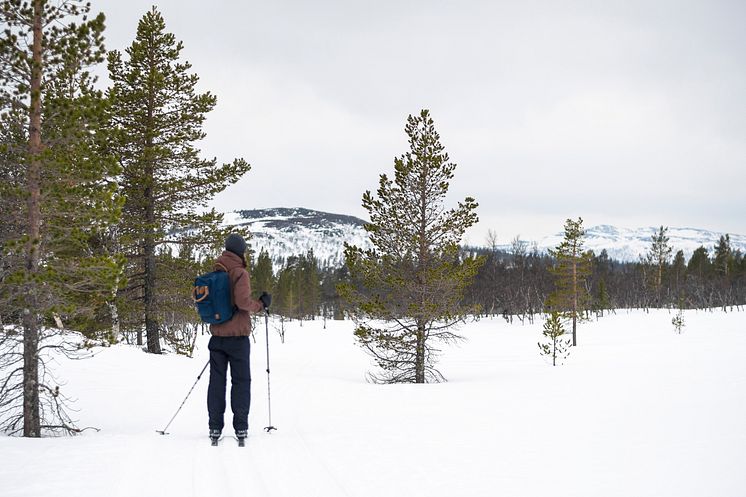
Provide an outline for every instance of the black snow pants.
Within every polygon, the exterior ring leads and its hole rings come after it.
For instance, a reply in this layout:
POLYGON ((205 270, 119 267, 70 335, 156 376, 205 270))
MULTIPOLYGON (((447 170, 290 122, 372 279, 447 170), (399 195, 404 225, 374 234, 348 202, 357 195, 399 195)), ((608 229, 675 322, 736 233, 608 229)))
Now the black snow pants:
POLYGON ((248 336, 232 337, 224 337, 214 336, 210 338, 208 348, 210 352, 210 377, 207 400, 209 417, 209 429, 215 429, 222 430, 224 426, 224 414, 226 407, 226 388, 227 368, 230 363, 231 379, 231 409, 233 413, 233 430, 247 430, 250 405, 250 386, 251 382, 250 365, 250 341, 248 336))

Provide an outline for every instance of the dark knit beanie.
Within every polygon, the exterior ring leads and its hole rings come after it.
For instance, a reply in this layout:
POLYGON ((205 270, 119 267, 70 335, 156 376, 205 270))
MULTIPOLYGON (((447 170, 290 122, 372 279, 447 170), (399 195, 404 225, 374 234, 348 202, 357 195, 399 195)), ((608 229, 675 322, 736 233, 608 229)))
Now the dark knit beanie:
POLYGON ((227 238, 225 242, 225 249, 243 258, 247 247, 247 245, 243 237, 235 233, 231 233, 227 238))

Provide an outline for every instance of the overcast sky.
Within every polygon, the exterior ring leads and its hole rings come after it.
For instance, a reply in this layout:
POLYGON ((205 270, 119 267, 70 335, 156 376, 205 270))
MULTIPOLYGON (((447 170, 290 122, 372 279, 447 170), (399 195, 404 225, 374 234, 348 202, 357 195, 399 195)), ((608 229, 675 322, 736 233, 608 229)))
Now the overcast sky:
MULTIPOLYGON (((393 159, 408 150, 404 127, 407 116, 429 108, 443 143, 457 167, 448 203, 473 195, 479 203, 480 225, 468 233, 468 242, 482 243, 489 228, 504 242, 517 235, 529 240, 562 230, 565 218, 583 216, 586 225, 698 227, 746 235, 746 1, 643 1, 389 1, 316 0, 310 1, 162 0, 155 3, 164 16, 168 30, 185 43, 183 54, 201 79, 200 88, 218 95, 217 108, 208 115, 203 154, 226 162, 241 156, 252 164, 252 171, 214 200, 221 210, 298 206, 365 217, 360 198, 365 190, 376 190, 379 174, 393 172, 393 159)), ((107 48, 121 50, 133 42, 138 20, 155 2, 139 0, 93 0, 93 5, 107 14, 107 48)))

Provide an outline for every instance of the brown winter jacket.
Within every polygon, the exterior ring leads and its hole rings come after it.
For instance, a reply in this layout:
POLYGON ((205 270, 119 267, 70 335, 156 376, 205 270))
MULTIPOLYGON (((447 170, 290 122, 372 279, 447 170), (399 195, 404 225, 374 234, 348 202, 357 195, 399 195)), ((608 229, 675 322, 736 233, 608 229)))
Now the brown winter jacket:
POLYGON ((225 251, 216 261, 214 270, 227 269, 229 275, 234 303, 237 308, 231 320, 224 323, 210 325, 211 335, 224 337, 231 336, 249 336, 251 332, 251 326, 250 313, 257 313, 263 311, 263 304, 258 300, 251 298, 250 278, 245 263, 242 258, 230 251, 225 251))

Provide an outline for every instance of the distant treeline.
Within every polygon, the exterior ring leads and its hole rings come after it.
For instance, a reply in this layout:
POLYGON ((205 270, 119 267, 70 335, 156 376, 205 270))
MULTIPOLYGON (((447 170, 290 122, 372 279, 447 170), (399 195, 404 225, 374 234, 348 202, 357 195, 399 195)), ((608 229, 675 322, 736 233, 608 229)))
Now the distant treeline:
MULTIPOLYGON (((656 281, 658 266, 649 259, 641 257, 638 262, 622 262, 609 258, 605 249, 599 254, 590 253, 591 273, 585 284, 591 303, 587 311, 601 313, 607 310, 623 308, 705 308, 738 306, 746 303, 746 257, 739 251, 732 251, 725 236, 711 253, 706 247, 699 247, 687 261, 682 250, 678 251, 671 262, 662 265, 660 287, 656 281)), ((467 293, 468 302, 479 305, 484 315, 504 314, 508 319, 523 319, 544 311, 548 297, 555 289, 553 276, 549 270, 556 264, 555 259, 534 249, 530 251, 521 246, 510 251, 470 248, 464 250, 486 257, 485 262, 467 293)))
MULTIPOLYGON (((700 246, 687 261, 683 251, 678 251, 668 263, 658 264, 649 257, 642 257, 636 262, 622 262, 609 258, 605 249, 598 254, 588 251, 591 262, 591 272, 585 283, 585 289, 590 296, 590 307, 584 311, 598 313, 621 308, 727 308, 746 304, 746 257, 738 250, 732 251, 727 235, 712 250, 700 246), (660 286, 657 279, 660 270, 660 286)), ((535 314, 545 312, 548 297, 555 289, 555 278, 550 270, 557 263, 553 257, 517 240, 510 250, 470 247, 462 247, 462 256, 482 256, 484 262, 465 296, 466 304, 475 305, 480 315, 503 315, 508 319, 531 320, 535 314)), ((343 318, 344 306, 335 290, 338 284, 349 280, 347 268, 320 268, 312 253, 304 255, 289 258, 281 270, 273 275, 267 254, 263 252, 252 266, 252 280, 256 294, 271 288, 274 296, 273 311, 288 319, 343 318)))

